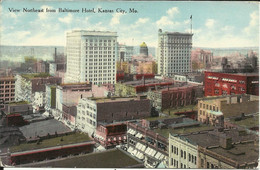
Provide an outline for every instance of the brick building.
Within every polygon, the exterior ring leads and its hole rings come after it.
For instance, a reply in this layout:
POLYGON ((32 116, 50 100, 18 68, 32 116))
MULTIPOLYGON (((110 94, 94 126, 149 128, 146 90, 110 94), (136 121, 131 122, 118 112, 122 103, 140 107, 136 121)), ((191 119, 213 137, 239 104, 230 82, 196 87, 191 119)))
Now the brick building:
POLYGON ((242 94, 247 93, 245 94, 259 95, 259 75, 256 73, 247 73, 241 74, 243 73, 233 74, 229 73, 211 72, 205 72, 205 96, 218 96, 223 95, 238 94, 242 94))
POLYGON ((127 129, 127 125, 124 123, 113 123, 111 124, 99 124, 96 129, 96 132, 94 136, 95 141, 99 142, 102 146, 106 148, 113 147, 120 144, 126 143, 127 139, 126 134, 127 129))
POLYGON ((238 95, 220 96, 206 97, 198 100, 198 121, 214 125, 224 126, 224 119, 229 118, 240 116, 243 114, 245 115, 254 113, 258 112, 259 108, 259 100, 258 96, 249 95, 245 94, 242 94, 238 95))
POLYGON ((152 101, 152 105, 158 110, 162 110, 170 108, 180 107, 188 105, 195 104, 197 100, 198 97, 203 97, 203 86, 201 85, 195 85, 189 84, 191 85, 187 85, 180 87, 173 87, 169 86, 162 89, 155 88, 157 89, 153 91, 150 90, 147 94, 148 98, 152 101))
POLYGON ((97 126, 100 122, 110 123, 118 121, 122 121, 143 118, 151 116, 151 111, 150 100, 141 97, 135 98, 122 98, 117 98, 81 98, 77 107, 77 112, 76 125, 78 129, 91 135, 94 133, 97 126))
POLYGON ((11 76, 9 77, 1 77, 0 80, 0 110, 3 109, 5 103, 8 103, 14 101, 15 97, 15 78, 11 76))

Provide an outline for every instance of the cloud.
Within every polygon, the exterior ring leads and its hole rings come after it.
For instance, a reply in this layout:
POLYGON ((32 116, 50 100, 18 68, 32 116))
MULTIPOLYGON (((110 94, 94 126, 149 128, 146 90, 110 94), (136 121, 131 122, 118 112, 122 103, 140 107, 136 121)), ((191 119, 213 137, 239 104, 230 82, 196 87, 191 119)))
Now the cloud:
MULTIPOLYGON (((45 20, 52 15, 49 14, 51 13, 44 12, 40 12, 38 15, 39 19, 41 20, 45 20)), ((53 9, 53 7, 45 5, 41 6, 41 9, 44 9, 44 11, 48 8, 49 9, 53 9)))
POLYGON ((18 31, 14 33, 16 38, 19 39, 23 39, 27 36, 31 34, 31 32, 29 31, 18 31))
POLYGON ((169 17, 174 17, 177 13, 178 15, 179 11, 177 7, 174 7, 169 9, 168 8, 167 13, 169 17))
POLYGON ((257 30, 258 32, 259 26, 259 16, 257 11, 255 11, 251 13, 250 16, 250 21, 248 26, 244 28, 243 32, 249 35, 252 34, 253 31, 253 35, 257 30))
POLYGON ((120 24, 120 19, 123 14, 119 13, 115 13, 114 15, 113 13, 110 23, 111 27, 112 26, 120 24))
POLYGON ((216 21, 213 19, 207 19, 205 25, 207 28, 213 28, 215 24, 216 21))
POLYGON ((17 16, 15 13, 11 12, 9 14, 10 18, 15 18, 16 20, 17 16))
POLYGON ((137 25, 142 24, 144 24, 148 22, 149 20, 149 18, 139 18, 136 22, 137 25))
POLYGON ((59 21, 63 23, 70 24, 73 18, 72 14, 70 12, 68 15, 62 18, 58 18, 59 21))
POLYGON ((178 22, 174 21, 174 19, 175 15, 179 13, 179 11, 177 7, 173 7, 173 8, 168 9, 166 13, 168 14, 166 16, 162 16, 160 19, 155 22, 157 26, 157 28, 163 28, 161 29, 167 28, 176 29, 176 27, 180 26, 180 22, 178 22))

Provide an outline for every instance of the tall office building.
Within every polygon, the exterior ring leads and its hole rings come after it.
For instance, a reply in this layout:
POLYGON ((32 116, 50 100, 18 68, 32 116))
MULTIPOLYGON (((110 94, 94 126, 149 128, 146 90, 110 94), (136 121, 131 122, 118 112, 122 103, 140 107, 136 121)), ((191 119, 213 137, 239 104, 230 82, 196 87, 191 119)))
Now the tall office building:
POLYGON ((192 42, 192 38, 193 34, 188 33, 170 32, 164 32, 163 33, 161 29, 159 29, 158 36, 158 48, 157 52, 158 70, 158 74, 160 74, 166 76, 173 76, 175 72, 176 73, 182 73, 191 72, 191 56, 192 42))
POLYGON ((67 48, 66 46, 67 54, 67 70, 66 74, 65 83, 69 83, 84 82, 88 81, 94 84, 105 84, 109 83, 114 84, 116 83, 116 69, 117 47, 117 32, 105 32, 95 31, 75 30, 67 33, 67 48))

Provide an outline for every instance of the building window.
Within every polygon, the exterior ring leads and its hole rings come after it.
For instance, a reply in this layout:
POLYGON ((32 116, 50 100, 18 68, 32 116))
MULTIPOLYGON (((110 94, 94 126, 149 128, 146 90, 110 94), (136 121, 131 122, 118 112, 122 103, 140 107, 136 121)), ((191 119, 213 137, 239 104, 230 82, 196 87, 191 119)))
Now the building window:
POLYGON ((188 153, 189 161, 191 161, 191 156, 189 152, 189 155, 188 153))
POLYGON ((174 168, 176 165, 176 160, 174 158, 174 168))
POLYGON ((203 169, 204 165, 204 159, 201 159, 201 166, 203 169))
POLYGON ((171 151, 173 154, 173 145, 171 145, 171 151))
POLYGON ((186 151, 184 151, 184 159, 186 159, 186 151))
POLYGON ((171 158, 171 165, 173 165, 173 158, 171 158))
POLYGON ((183 151, 181 149, 181 157, 183 157, 183 151))

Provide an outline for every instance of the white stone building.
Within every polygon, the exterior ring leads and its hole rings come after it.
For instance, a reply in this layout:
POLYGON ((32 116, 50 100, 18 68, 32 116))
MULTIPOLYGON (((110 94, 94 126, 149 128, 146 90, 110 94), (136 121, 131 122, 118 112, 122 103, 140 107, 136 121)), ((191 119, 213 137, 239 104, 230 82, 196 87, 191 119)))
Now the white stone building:
POLYGON ((77 106, 77 110, 76 125, 77 129, 82 130, 80 131, 85 132, 91 135, 94 133, 97 126, 97 119, 96 121, 97 113, 97 106, 95 101, 86 98, 82 98, 77 106))
POLYGON ((191 72, 191 56, 192 42, 192 38, 193 34, 188 33, 170 32, 164 32, 163 33, 161 29, 159 29, 158 36, 158 47, 157 52, 158 70, 158 74, 166 76, 173 76, 175 72, 176 73, 184 73, 191 72))
POLYGON ((183 139, 177 135, 175 136, 170 134, 169 137, 169 168, 179 168, 184 169, 193 168, 197 168, 197 163, 198 147, 195 143, 193 144, 189 141, 187 141, 184 137, 183 139))
POLYGON ((104 84, 108 83, 115 84, 116 82, 116 60, 118 51, 117 48, 117 32, 106 32, 94 31, 76 30, 67 33, 67 42, 66 46, 67 56, 67 70, 65 80, 66 83, 86 82, 86 81, 91 82, 94 84, 104 84))

